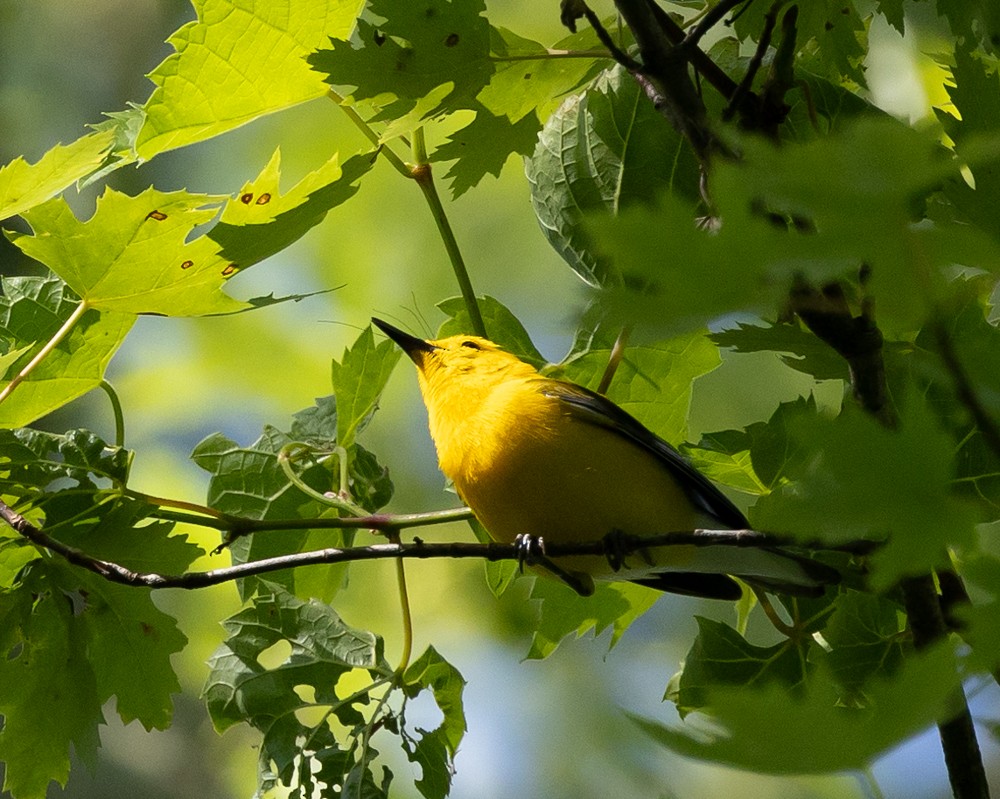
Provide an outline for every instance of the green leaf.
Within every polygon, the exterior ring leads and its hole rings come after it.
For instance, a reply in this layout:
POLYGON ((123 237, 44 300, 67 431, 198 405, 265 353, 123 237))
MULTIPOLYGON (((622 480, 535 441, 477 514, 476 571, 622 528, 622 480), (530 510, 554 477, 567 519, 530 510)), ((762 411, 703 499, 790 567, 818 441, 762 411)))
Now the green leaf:
POLYGON ((614 646, 630 625, 650 608, 660 596, 659 592, 628 582, 597 582, 594 595, 582 597, 554 578, 535 579, 530 598, 540 601, 540 615, 526 659, 544 659, 554 652, 562 640, 573 633, 578 639, 592 629, 595 637, 609 627, 613 628, 610 645, 614 646))
MULTIPOLYGON (((960 119, 942 110, 937 110, 937 115, 949 137, 955 142, 955 151, 962 156, 968 144, 975 145, 977 137, 983 135, 994 135, 1000 125, 1000 80, 995 72, 989 72, 982 61, 972 56, 965 47, 957 47, 954 54, 955 62, 952 68, 952 83, 945 88, 960 119)), ((1000 223, 991 211, 1000 201, 1000 160, 995 159, 978 164, 971 169, 975 188, 959 176, 945 184, 945 194, 964 216, 996 237, 1000 237, 1000 223)))
POLYGON ((28 493, 32 489, 41 490, 58 481, 72 481, 74 494, 82 490, 93 493, 107 486, 109 480, 122 485, 127 478, 132 456, 129 451, 108 445, 94 433, 80 429, 58 434, 26 428, 14 429, 0 429, 0 450, 3 454, 0 488, 6 493, 28 493))
POLYGON ((88 642, 66 596, 51 586, 40 573, 18 591, 0 593, 0 715, 5 719, 0 734, 0 760, 6 764, 3 788, 20 799, 44 799, 48 785, 53 780, 65 787, 70 770, 70 747, 84 763, 94 766, 99 744, 98 725, 104 722, 95 677, 88 656, 88 642))
POLYGON ((567 58, 553 57, 550 51, 558 52, 596 50, 602 47, 592 27, 586 26, 579 31, 564 38, 547 48, 541 44, 502 27, 491 27, 491 47, 496 63, 496 70, 477 98, 492 114, 505 116, 515 123, 534 112, 537 118, 546 119, 559 104, 563 96, 577 89, 596 75, 608 61, 606 57, 579 57, 567 58))
MULTIPOLYGON (((382 655, 382 641, 375 634, 347 626, 330 606, 315 600, 301 601, 276 585, 261 581, 264 592, 255 597, 251 606, 223 622, 229 636, 208 661, 211 669, 203 694, 215 727, 221 731, 243 721, 263 732, 258 764, 259 791, 272 790, 281 784, 296 791, 292 795, 332 797, 343 795, 382 796, 368 770, 378 752, 371 747, 341 746, 329 722, 336 720, 352 736, 360 736, 365 720, 361 708, 372 701, 371 692, 387 681, 392 672, 382 655), (376 682, 341 699, 336 688, 340 678, 356 669, 368 670, 376 682)), ((386 788, 391 774, 382 783, 386 788)))
MULTIPOLYGON (((658 325, 660 329, 689 329, 725 313, 740 310, 772 315, 795 279, 819 284, 855 276, 863 263, 873 268, 869 291, 878 303, 880 325, 909 332, 919 326, 931 304, 948 291, 946 278, 958 264, 995 271, 1000 269, 1000 246, 971 226, 938 226, 913 220, 914 206, 944 180, 958 175, 960 165, 930 137, 886 118, 861 118, 828 138, 780 147, 748 136, 733 142, 745 155, 739 162, 716 161, 711 180, 721 222, 710 231, 695 227, 695 209, 670 196, 661 196, 657 208, 635 206, 614 217, 591 213, 585 224, 596 257, 612 260, 628 286, 604 291, 603 303, 618 318, 658 325), (774 218, 788 220, 787 230, 775 226, 774 218), (828 175, 820 187, 816 174, 828 175)), ((978 145, 974 154, 981 162, 995 156, 996 140, 978 145)))
POLYGON ((898 430, 888 430, 860 412, 845 413, 835 420, 819 418, 803 419, 790 428, 791 440, 798 449, 798 456, 790 460, 785 475, 791 482, 759 500, 749 517, 757 529, 791 533, 807 539, 819 538, 834 544, 858 539, 885 540, 885 544, 871 557, 870 583, 875 590, 885 589, 905 576, 915 576, 947 564, 944 554, 948 548, 967 549, 973 544, 974 507, 956 498, 952 491, 954 441, 940 429, 919 396, 912 392, 905 398, 898 430))
POLYGON ((596 250, 594 239, 602 234, 580 224, 588 213, 600 218, 630 207, 644 207, 651 199, 668 191, 693 199, 698 193, 699 174, 695 159, 678 133, 652 106, 633 78, 618 67, 603 73, 584 93, 570 97, 546 122, 533 155, 525 164, 534 209, 544 234, 553 247, 579 276, 592 285, 615 284, 617 277, 606 249, 596 250))
POLYGON ((259 262, 288 247, 324 219, 328 211, 351 198, 358 190, 357 181, 372 168, 375 160, 370 156, 353 156, 341 167, 336 155, 318 169, 308 174, 284 195, 279 190, 280 166, 280 151, 276 150, 270 161, 257 178, 246 183, 236 196, 227 201, 219 221, 208 233, 208 237, 221 247, 219 255, 224 262, 243 269, 259 262))
MULTIPOLYGON (((487 584, 494 596, 499 597, 514 583, 520 573, 520 569, 516 561, 510 560, 490 561, 485 559, 484 564, 487 584)), ((469 518, 469 524, 477 540, 481 543, 491 543, 493 540, 482 524, 476 518, 469 518)))
MULTIPOLYGON (((0 405, 0 427, 16 428, 29 424, 86 393, 100 384, 110 360, 135 322, 135 316, 131 314, 90 310, 85 313, 59 345, 45 357, 0 405)), ((2 280, 3 295, 0 299, 0 346, 7 347, 7 355, 20 351, 21 356, 11 359, 5 378, 0 378, 0 388, 5 387, 16 374, 28 364, 69 318, 77 306, 78 300, 62 281, 54 277, 7 277, 2 280)))
MULTIPOLYGON (((117 698, 116 709, 124 724, 138 719, 146 729, 165 729, 170 726, 173 710, 171 694, 180 693, 181 687, 170 663, 170 656, 183 650, 188 640, 177 626, 176 620, 157 608, 152 601, 150 590, 117 585, 95 575, 71 572, 63 583, 69 585, 79 584, 86 597, 84 610, 81 617, 89 647, 88 656, 96 677, 101 703, 113 696, 117 698)), ((166 564, 160 562, 159 566, 166 572, 166 564)))
POLYGON ((629 714, 632 719, 657 742, 682 756, 769 774, 804 774, 866 769, 873 759, 952 712, 951 698, 959 683, 953 651, 946 645, 911 659, 891 680, 873 681, 866 690, 867 706, 861 710, 838 706, 836 685, 821 670, 814 673, 800 696, 790 697, 785 687, 776 685, 757 690, 720 686, 709 692, 709 709, 713 722, 721 728, 708 735, 629 714))
POLYGON ((431 162, 456 161, 445 175, 445 179, 449 180, 453 198, 457 198, 478 184, 487 173, 499 177, 502 169, 511 154, 528 155, 534 148, 540 125, 534 115, 525 116, 514 124, 506 115, 494 115, 484 107, 479 107, 472 122, 449 136, 446 143, 436 148, 430 158, 431 162))
POLYGON ((245 722, 265 731, 284 715, 309 706, 294 689, 302 684, 315 690, 315 702, 340 708, 354 720, 357 709, 340 701, 335 690, 340 677, 354 668, 365 669, 387 677, 392 672, 382 655, 382 641, 372 633, 355 629, 345 624, 330 606, 315 600, 301 601, 277 585, 261 582, 270 591, 256 596, 251 605, 222 623, 229 636, 209 660, 210 672, 203 693, 213 723, 220 732, 239 722, 245 722), (260 661, 260 655, 281 641, 290 647, 287 656, 275 668, 266 668, 260 661))
POLYGON ((838 598, 836 609, 822 632, 823 638, 832 648, 823 658, 836 680, 851 692, 858 693, 874 677, 884 678, 897 672, 903 662, 908 634, 905 629, 904 617, 900 607, 886 598, 863 592, 849 591, 838 598))
POLYGON ((18 157, 0 169, 0 220, 19 214, 51 198, 98 167, 114 138, 109 132, 96 132, 84 136, 69 145, 56 145, 31 166, 22 158, 18 157))
MULTIPOLYGON (((988 672, 993 672, 1000 667, 1000 559, 984 555, 963 564, 962 577, 989 596, 989 600, 955 608, 955 614, 965 625, 962 634, 962 639, 972 647, 971 660, 975 668, 988 672)), ((983 535, 996 536, 1000 523, 983 527, 983 535)))
POLYGON ((731 626, 696 615, 700 632, 687 655, 672 699, 683 714, 706 705, 715 689, 721 686, 730 686, 754 689, 772 682, 779 682, 786 691, 801 688, 806 679, 809 638, 798 642, 787 638, 776 644, 764 647, 751 644, 731 626))
POLYGON ((384 107, 374 121, 397 119, 409 115, 426 96, 434 98, 421 106, 410 127, 416 126, 421 119, 472 106, 474 98, 488 81, 494 68, 490 57, 489 24, 482 14, 485 10, 484 0, 427 0, 421 4, 391 2, 387 0, 369 0, 366 13, 360 18, 349 42, 332 40, 332 48, 312 54, 307 60, 331 85, 355 87, 352 95, 355 100, 374 100, 384 107), (385 20, 376 24, 371 17, 385 20), (388 102, 384 95, 391 95, 394 99, 388 102))
MULTIPOLYGON (((719 352, 703 331, 696 331, 664 341, 630 344, 626 349, 607 392, 609 398, 638 419, 648 428, 667 441, 680 442, 686 437, 692 390, 695 379, 716 369, 721 363, 719 352)), ((571 356, 553 376, 560 376, 591 389, 599 386, 610 358, 613 344, 605 330, 587 343, 586 349, 571 356)))
POLYGON ((815 400, 812 396, 780 404, 767 422, 756 422, 741 430, 721 431, 705 434, 696 447, 687 446, 684 451, 696 458, 710 459, 715 455, 741 459, 744 453, 749 455, 752 467, 753 476, 748 478, 765 489, 751 492, 756 494, 767 493, 781 485, 787 476, 790 462, 797 458, 804 458, 803 452, 808 452, 808 442, 795 438, 789 430, 801 420, 812 420, 817 412, 815 400))
MULTIPOLYGON (((193 461, 210 473, 208 504, 224 512, 259 519, 280 519, 317 518, 336 514, 333 509, 310 498, 290 482, 278 462, 277 455, 286 444, 303 443, 321 452, 331 452, 336 445, 337 412, 333 397, 317 399, 317 404, 296 414, 289 434, 268 425, 260 437, 248 446, 242 446, 218 433, 200 442, 192 454, 193 461)), ((271 534, 243 536, 228 548, 237 563, 312 549, 349 545, 353 538, 352 531, 327 529, 308 531, 285 531, 279 536, 271 534)), ((371 454, 355 443, 349 452, 349 487, 356 502, 373 512, 388 502, 392 494, 392 484, 386 471, 371 454)), ((269 573, 268 580, 288 587, 298 595, 332 599, 343 583, 348 564, 327 564, 269 573)), ((295 465, 296 473, 312 489, 321 493, 339 486, 339 458, 325 464, 315 461, 295 465)), ((257 578, 240 581, 243 597, 251 595, 258 583, 257 578)))
POLYGON ((761 325, 738 322, 735 328, 729 328, 709 334, 710 339, 719 347, 731 348, 737 353, 768 352, 789 353, 780 356, 783 363, 791 368, 812 376, 818 380, 840 379, 845 380, 849 378, 847 362, 826 343, 798 323, 784 322, 765 322, 761 325))
POLYGON ((139 157, 148 160, 158 153, 216 136, 260 117, 324 95, 326 88, 321 80, 307 65, 304 58, 330 37, 345 38, 350 32, 363 0, 319 0, 309 3, 280 0, 250 5, 235 3, 230 0, 193 0, 198 19, 182 27, 167 40, 176 50, 148 76, 157 86, 145 105, 146 121, 135 144, 139 157))
POLYGON ((405 670, 401 686, 408 697, 412 698, 428 688, 443 716, 441 724, 434 731, 418 730, 420 737, 415 744, 409 745, 404 741, 409 759, 421 766, 422 776, 415 784, 421 794, 429 799, 447 796, 450 790, 454 758, 466 730, 462 698, 465 682, 458 670, 444 659, 433 647, 429 648, 405 670))
MULTIPOLYGON (((483 318, 488 336, 492 341, 523 360, 537 367, 543 367, 547 361, 534 346, 527 331, 514 314, 505 306, 493 297, 483 296, 476 299, 483 318)), ((471 333, 472 325, 463 298, 453 297, 440 302, 437 307, 449 317, 440 327, 437 334, 438 338, 471 333)))
POLYGON ((109 189, 99 199, 94 216, 86 223, 78 221, 64 200, 58 198, 33 209, 24 215, 36 235, 6 234, 25 253, 50 267, 92 308, 133 314, 153 313, 171 316, 185 316, 235 312, 249 306, 224 294, 221 287, 237 269, 224 260, 217 244, 204 235, 187 242, 192 230, 214 218, 218 210, 205 206, 221 199, 182 191, 166 193, 150 188, 134 198, 109 189))
MULTIPOLYGON (((867 50, 867 29, 854 0, 819 0, 799 6, 795 41, 797 54, 814 52, 828 77, 835 83, 848 78, 861 86, 866 85, 862 63, 867 50)), ((765 4, 750 6, 746 12, 733 15, 733 28, 741 40, 757 38, 764 25, 764 17, 771 7, 765 4)))
POLYGON ((350 348, 345 351, 340 362, 332 361, 332 380, 337 411, 337 444, 346 448, 353 443, 356 433, 363 429, 374 412, 382 392, 401 354, 400 349, 388 339, 375 345, 372 327, 368 326, 350 348))

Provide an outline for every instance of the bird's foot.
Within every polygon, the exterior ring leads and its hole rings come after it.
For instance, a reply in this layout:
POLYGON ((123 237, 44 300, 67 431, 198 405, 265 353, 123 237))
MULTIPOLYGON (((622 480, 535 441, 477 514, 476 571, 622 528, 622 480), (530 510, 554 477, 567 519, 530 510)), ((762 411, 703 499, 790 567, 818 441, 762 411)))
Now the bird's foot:
POLYGON ((524 565, 542 567, 557 577, 581 596, 589 596, 593 594, 595 589, 593 580, 588 574, 568 571, 546 556, 543 537, 521 534, 516 537, 514 544, 517 550, 519 570, 523 573, 524 565))

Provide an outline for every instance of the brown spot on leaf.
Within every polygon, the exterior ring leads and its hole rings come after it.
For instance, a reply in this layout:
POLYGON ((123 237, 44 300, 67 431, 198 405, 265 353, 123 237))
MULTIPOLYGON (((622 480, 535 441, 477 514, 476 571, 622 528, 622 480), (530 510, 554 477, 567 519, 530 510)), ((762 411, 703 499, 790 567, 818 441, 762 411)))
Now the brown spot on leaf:
POLYGON ((193 261, 189 260, 185 260, 181 265, 181 270, 185 270, 193 266, 193 261))
POLYGON ((231 275, 236 272, 238 268, 238 264, 234 263, 231 263, 222 270, 222 276, 227 276, 231 275))
POLYGON ((239 199, 242 203, 246 204, 250 204, 253 199, 253 195, 252 192, 248 192, 241 195, 239 199))
POLYGON ((825 31, 830 32, 828 31, 833 30, 834 26, 832 22, 828 21, 824 24, 824 27, 825 31))
POLYGON ((158 210, 154 209, 147 214, 147 219, 153 219, 157 221, 162 221, 167 219, 167 215, 162 212, 158 210))
POLYGON ((445 40, 446 47, 453 47, 458 44, 460 39, 459 34, 455 33, 450 33, 445 40))
POLYGON ((270 200, 272 196, 268 193, 262 193, 258 198, 256 202, 257 205, 266 205, 270 200))

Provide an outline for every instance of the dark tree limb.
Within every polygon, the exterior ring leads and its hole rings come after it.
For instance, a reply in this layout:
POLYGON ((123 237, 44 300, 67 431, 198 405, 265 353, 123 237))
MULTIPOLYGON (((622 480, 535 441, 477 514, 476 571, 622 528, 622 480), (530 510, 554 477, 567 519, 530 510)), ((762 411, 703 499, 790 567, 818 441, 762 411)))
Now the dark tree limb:
MULTIPOLYGON (((332 548, 289 554, 202 572, 189 572, 175 575, 136 571, 115 562, 98 558, 56 539, 0 501, 0 517, 24 538, 78 566, 118 584, 155 589, 171 588, 196 589, 283 569, 311 565, 383 559, 476 558, 491 561, 508 560, 523 561, 526 553, 520 544, 450 542, 428 543, 416 538, 413 543, 390 543, 340 548, 332 548)), ((613 556, 619 558, 655 547, 676 545, 693 546, 771 547, 789 545, 808 550, 809 545, 783 536, 775 536, 752 530, 720 530, 698 529, 643 537, 616 535, 612 543, 606 539, 576 542, 547 543, 536 538, 537 551, 545 559, 582 555, 613 556)), ((823 549, 866 554, 879 545, 875 542, 858 541, 832 548, 824 544, 823 549)))

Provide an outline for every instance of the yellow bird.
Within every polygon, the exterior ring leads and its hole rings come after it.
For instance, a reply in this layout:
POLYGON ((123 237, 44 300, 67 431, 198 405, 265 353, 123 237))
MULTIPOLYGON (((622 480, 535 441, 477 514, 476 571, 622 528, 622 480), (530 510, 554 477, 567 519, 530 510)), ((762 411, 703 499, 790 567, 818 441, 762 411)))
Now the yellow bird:
MULTIPOLYGON (((699 529, 749 529, 742 513, 676 450, 607 398, 575 384, 542 376, 535 368, 486 339, 465 334, 432 341, 414 337, 378 319, 371 320, 415 362, 441 469, 494 540, 510 543, 525 535, 551 542, 597 541, 614 532, 638 537, 699 529)), ((604 556, 578 556, 557 559, 566 579, 582 593, 593 587, 592 578, 628 580, 670 592, 720 599, 736 599, 742 594, 732 575, 760 589, 796 595, 815 595, 840 578, 836 571, 816 561, 770 546, 673 544, 651 548, 628 558, 629 563, 615 572, 604 556)))

